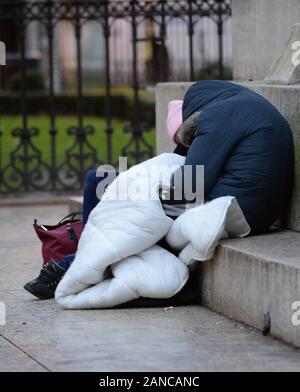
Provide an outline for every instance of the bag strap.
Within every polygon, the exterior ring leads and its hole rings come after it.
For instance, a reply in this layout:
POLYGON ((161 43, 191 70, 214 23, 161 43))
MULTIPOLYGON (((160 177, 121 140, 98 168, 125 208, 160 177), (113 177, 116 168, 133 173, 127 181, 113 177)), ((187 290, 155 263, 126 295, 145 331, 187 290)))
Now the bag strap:
POLYGON ((75 211, 77 212, 73 212, 67 215, 58 222, 58 224, 60 224, 64 222, 66 220, 71 219, 75 219, 76 216, 81 216, 81 218, 83 214, 82 211, 75 211))
POLYGON ((79 241, 75 231, 71 225, 67 225, 67 231, 69 239, 76 242, 77 245, 79 241))

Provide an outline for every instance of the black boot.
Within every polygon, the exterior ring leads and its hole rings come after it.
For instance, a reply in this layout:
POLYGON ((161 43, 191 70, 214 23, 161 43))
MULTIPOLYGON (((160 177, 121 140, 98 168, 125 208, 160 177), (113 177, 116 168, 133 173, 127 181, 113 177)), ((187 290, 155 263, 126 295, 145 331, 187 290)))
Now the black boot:
POLYGON ((42 268, 39 276, 35 279, 28 282, 24 287, 24 289, 33 295, 40 299, 49 299, 54 298, 55 290, 66 271, 66 270, 60 267, 54 260, 50 260, 48 264, 42 268))

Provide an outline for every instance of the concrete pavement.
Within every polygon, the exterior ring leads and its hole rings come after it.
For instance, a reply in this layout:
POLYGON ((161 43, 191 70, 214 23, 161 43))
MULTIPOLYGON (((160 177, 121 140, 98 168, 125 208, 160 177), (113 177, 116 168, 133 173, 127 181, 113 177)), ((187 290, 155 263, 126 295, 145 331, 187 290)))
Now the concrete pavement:
POLYGON ((33 218, 37 218, 42 223, 56 223, 67 211, 67 206, 0 208, 0 300, 6 304, 7 315, 6 326, 0 326, 0 371, 171 371, 299 371, 300 351, 292 348, 270 337, 264 337, 257 331, 229 320, 200 306, 176 307, 170 310, 158 309, 126 309, 112 310, 66 311, 59 308, 54 301, 40 301, 35 299, 22 289, 23 284, 39 272, 40 264, 40 244, 32 228, 33 218))

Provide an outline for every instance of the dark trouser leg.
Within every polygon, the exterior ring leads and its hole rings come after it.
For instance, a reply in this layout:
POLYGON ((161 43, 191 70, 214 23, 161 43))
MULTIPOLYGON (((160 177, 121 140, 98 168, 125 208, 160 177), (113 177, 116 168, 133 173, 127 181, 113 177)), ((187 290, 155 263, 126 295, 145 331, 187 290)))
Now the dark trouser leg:
POLYGON ((98 204, 99 200, 96 193, 97 185, 96 180, 100 177, 96 177, 96 171, 94 170, 90 170, 87 174, 85 178, 84 188, 83 209, 83 221, 85 225, 87 221, 89 216, 89 215, 93 208, 98 204))
POLYGON ((90 213, 96 206, 99 202, 104 192, 106 186, 114 180, 115 176, 115 172, 109 172, 101 171, 91 170, 86 174, 84 188, 83 213, 83 221, 86 225, 90 213), (99 187, 100 183, 105 180, 103 187, 99 187))

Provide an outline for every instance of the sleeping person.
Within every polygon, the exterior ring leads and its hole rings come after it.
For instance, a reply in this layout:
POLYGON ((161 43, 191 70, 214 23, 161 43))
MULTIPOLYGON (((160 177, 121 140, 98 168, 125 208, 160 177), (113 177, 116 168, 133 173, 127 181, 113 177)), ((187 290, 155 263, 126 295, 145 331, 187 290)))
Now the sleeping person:
MULTIPOLYGON (((176 189, 176 195, 181 192, 183 203, 176 200, 161 201, 166 214, 174 219, 183 212, 185 189, 184 166, 189 164, 192 168, 191 179, 194 191, 197 183, 196 171, 197 165, 204 165, 204 196, 205 202, 224 196, 235 196, 253 234, 266 232, 275 221, 286 213, 292 187, 294 154, 292 134, 288 124, 275 107, 258 94, 244 87, 230 82, 218 81, 200 81, 191 86, 182 101, 170 101, 167 122, 167 129, 170 136, 177 145, 174 153, 185 156, 185 164, 178 169, 183 175, 179 176, 174 173, 169 190, 176 189)), ((52 298, 57 285, 73 261, 75 255, 69 255, 63 260, 50 262, 41 272, 40 276, 24 285, 26 290, 41 299, 52 298)), ((87 179, 84 197, 84 220, 86 221, 91 210, 97 205, 96 188, 101 178, 97 178, 95 172, 89 172, 87 179)))
MULTIPOLYGON (((274 106, 263 97, 243 86, 227 81, 201 81, 192 85, 185 94, 182 111, 184 123, 173 136, 173 140, 178 143, 177 147, 174 152, 186 156, 185 165, 191 165, 193 175, 192 182, 196 184, 196 165, 204 165, 204 193, 205 201, 209 201, 226 195, 235 196, 251 228, 251 234, 258 234, 266 232, 276 220, 285 216, 288 207, 292 189, 294 161, 294 149, 292 133, 288 123, 274 106)), ((184 180, 173 186, 183 188, 184 180)))

